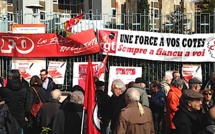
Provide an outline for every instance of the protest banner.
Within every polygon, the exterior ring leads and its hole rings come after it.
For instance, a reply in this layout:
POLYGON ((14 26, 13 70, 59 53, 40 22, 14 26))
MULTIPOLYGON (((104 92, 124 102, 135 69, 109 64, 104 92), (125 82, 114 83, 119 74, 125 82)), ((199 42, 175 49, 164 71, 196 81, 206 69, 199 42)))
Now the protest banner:
POLYGON ((136 81, 134 80, 138 77, 142 77, 142 67, 130 67, 114 66, 110 66, 109 73, 108 91, 108 95, 110 96, 112 95, 111 88, 112 81, 116 79, 120 79, 125 83, 123 84, 127 84, 132 81, 136 81))
POLYGON ((184 64, 183 63, 182 70, 182 76, 186 85, 188 86, 186 87, 190 87, 188 85, 188 83, 190 79, 196 77, 194 78, 198 78, 201 82, 202 80, 202 70, 201 65, 184 64))
POLYGON ((0 56, 17 57, 28 57, 35 58, 58 57, 78 56, 82 55, 91 54, 99 52, 100 49, 96 39, 94 29, 90 29, 85 31, 65 37, 63 37, 59 36, 61 35, 49 33, 51 34, 18 34, 4 33, 0 33, 0 56))
POLYGON ((66 67, 67 63, 66 62, 54 61, 49 61, 48 70, 48 74, 53 80, 56 84, 64 84, 65 75, 66 67))
MULTIPOLYGON (((87 68, 88 62, 74 62, 73 67, 73 87, 74 85, 78 85, 81 86, 84 90, 85 88, 85 84, 87 72, 87 68)), ((92 62, 93 72, 93 76, 96 77, 96 73, 98 69, 98 67, 100 63, 101 62, 92 62)), ((99 80, 104 81, 105 72, 104 74, 103 72, 99 78, 99 80)))
POLYGON ((31 58, 12 58, 12 69, 16 69, 20 70, 21 74, 22 74, 23 78, 29 82, 31 77, 34 75, 38 75, 39 77, 40 71, 41 69, 45 69, 46 67, 46 60, 43 58, 29 59, 31 58))
POLYGON ((140 31, 121 30, 109 29, 99 29, 98 32, 99 37, 98 41, 101 49, 101 52, 105 54, 105 53, 109 52, 109 55, 140 59, 165 61, 186 62, 215 62, 215 34, 198 34, 188 35, 180 34, 164 33, 160 33, 140 31))

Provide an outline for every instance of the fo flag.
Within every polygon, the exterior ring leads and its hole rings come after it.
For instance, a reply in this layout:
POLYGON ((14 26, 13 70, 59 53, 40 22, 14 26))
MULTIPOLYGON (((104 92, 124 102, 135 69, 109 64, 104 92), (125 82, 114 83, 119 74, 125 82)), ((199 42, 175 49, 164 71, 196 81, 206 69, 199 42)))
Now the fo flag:
POLYGON ((96 72, 97 77, 99 78, 101 75, 102 74, 105 72, 107 60, 108 58, 108 52, 103 61, 104 62, 101 62, 98 66, 98 68, 96 72))
POLYGON ((99 119, 97 114, 98 112, 98 106, 96 100, 95 83, 93 75, 93 71, 91 58, 89 58, 88 63, 87 69, 87 73, 85 87, 84 105, 84 109, 86 110, 87 114, 87 134, 100 134, 100 124, 99 119))

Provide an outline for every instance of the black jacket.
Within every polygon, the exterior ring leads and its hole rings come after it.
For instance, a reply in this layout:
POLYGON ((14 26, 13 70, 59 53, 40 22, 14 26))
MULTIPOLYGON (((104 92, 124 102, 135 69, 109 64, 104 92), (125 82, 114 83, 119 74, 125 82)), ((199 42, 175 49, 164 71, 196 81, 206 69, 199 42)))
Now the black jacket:
POLYGON ((25 125, 25 109, 26 95, 27 89, 22 87, 22 83, 21 83, 20 79, 11 80, 8 80, 7 86, 0 89, 0 95, 5 101, 13 117, 16 119, 22 129, 25 125))
POLYGON ((6 129, 5 123, 5 119, 8 115, 9 111, 8 107, 4 104, 1 104, 0 107, 0 134, 7 134, 6 129))
POLYGON ((127 91, 124 91, 121 95, 117 97, 117 96, 112 95, 110 99, 109 98, 108 107, 108 114, 110 121, 111 119, 111 123, 110 127, 113 132, 117 127, 117 122, 122 108, 123 109, 125 106, 126 108, 125 96, 125 92, 127 91))
POLYGON ((96 94, 98 105, 98 116, 101 117, 102 124, 100 125, 104 125, 102 126, 107 127, 109 124, 109 120, 107 110, 108 112, 108 108, 107 105, 108 107, 108 102, 110 98, 110 96, 109 96, 101 90, 96 90, 96 94))
MULTIPOLYGON (((34 90, 33 91, 32 87, 29 87, 27 91, 27 95, 26 108, 27 115, 28 117, 30 116, 30 112, 33 105, 33 104, 38 103, 39 103, 39 99, 36 94, 34 90)), ((37 85, 32 85, 37 91, 40 98, 43 103, 47 102, 46 101, 45 89, 42 87, 42 84, 41 86, 37 85)))
MULTIPOLYGON (((83 111, 83 107, 82 105, 70 102, 69 102, 63 107, 64 108, 60 110, 55 117, 52 129, 52 134, 80 134, 81 132, 81 124, 83 111)), ((83 134, 86 134, 86 118, 84 118, 84 121, 83 134)), ((86 113, 84 117, 87 117, 86 113)))
POLYGON ((180 106, 178 111, 176 113, 173 119, 173 121, 176 127, 176 130, 174 134, 185 134, 183 133, 190 134, 201 134, 203 131, 202 121, 201 116, 199 111, 192 112, 187 110, 185 107, 181 106, 180 106))
POLYGON ((50 101, 43 104, 40 109, 37 115, 37 121, 39 125, 39 126, 43 127, 47 127, 52 128, 53 121, 55 117, 55 116, 59 110, 60 104, 61 103, 57 100, 52 99, 51 101, 50 99, 50 101))

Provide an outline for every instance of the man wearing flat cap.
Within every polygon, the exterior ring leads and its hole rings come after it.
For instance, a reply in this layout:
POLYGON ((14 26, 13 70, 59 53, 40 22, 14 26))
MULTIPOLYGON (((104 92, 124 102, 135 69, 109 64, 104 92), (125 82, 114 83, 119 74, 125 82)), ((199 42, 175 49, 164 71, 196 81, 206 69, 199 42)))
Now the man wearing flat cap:
POLYGON ((191 78, 189 81, 189 89, 191 89, 197 92, 200 92, 201 87, 202 83, 198 78, 191 78))
POLYGON ((203 129, 201 121, 201 119, 198 112, 201 108, 202 101, 203 95, 200 93, 193 90, 184 90, 182 95, 183 99, 183 102, 180 107, 179 105, 179 109, 176 113, 173 119, 176 129, 175 128, 174 134, 185 134, 183 133, 190 134, 198 134, 202 133, 203 129))
POLYGON ((109 121, 107 112, 108 110, 108 102, 110 98, 104 91, 105 89, 105 83, 102 81, 99 80, 95 82, 96 88, 96 94, 98 105, 98 115, 101 121, 100 125, 101 127, 101 134, 107 134, 108 130, 109 121))
POLYGON ((135 85, 134 83, 133 87, 137 88, 140 94, 140 98, 139 102, 143 105, 149 107, 149 102, 145 87, 146 87, 147 83, 143 78, 139 77, 135 79, 135 85))

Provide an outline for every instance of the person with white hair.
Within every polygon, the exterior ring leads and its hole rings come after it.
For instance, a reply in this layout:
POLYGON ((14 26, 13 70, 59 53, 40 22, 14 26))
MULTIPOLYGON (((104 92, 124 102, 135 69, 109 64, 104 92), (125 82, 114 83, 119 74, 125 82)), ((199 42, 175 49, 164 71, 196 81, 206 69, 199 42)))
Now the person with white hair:
POLYGON ((62 93, 61 92, 59 89, 54 89, 56 90, 51 91, 51 97, 50 101, 47 102, 42 105, 38 113, 37 118, 37 122, 41 128, 43 127, 47 127, 52 128, 53 120, 54 119, 56 114, 59 110, 60 105, 61 105, 59 101, 62 93))
POLYGON ((113 94, 110 98, 108 102, 108 115, 111 122, 110 127, 111 132, 113 133, 115 131, 117 122, 121 109, 125 107, 126 105, 125 100, 125 96, 124 92, 126 89, 125 84, 121 81, 123 80, 117 79, 115 79, 112 83, 111 90, 113 94))
POLYGON ((82 133, 85 134, 86 134, 86 112, 83 117, 83 110, 84 96, 83 92, 79 91, 74 91, 70 93, 70 102, 67 102, 64 107, 62 107, 57 114, 54 120, 52 130, 52 134, 70 134, 68 133, 76 134, 80 134, 82 129, 82 133), (84 118, 83 128, 81 127, 82 123, 82 118, 84 118))
POLYGON ((165 75, 163 78, 162 82, 161 80, 161 89, 165 94, 167 96, 170 89, 170 85, 172 80, 170 75, 165 75))
POLYGON ((115 133, 120 134, 154 134, 154 126, 152 117, 152 113, 150 109, 146 106, 142 105, 139 101, 140 97, 140 93, 139 92, 136 88, 133 87, 128 89, 127 90, 125 94, 125 99, 127 106, 121 110, 121 112, 118 121, 117 128, 115 133))

